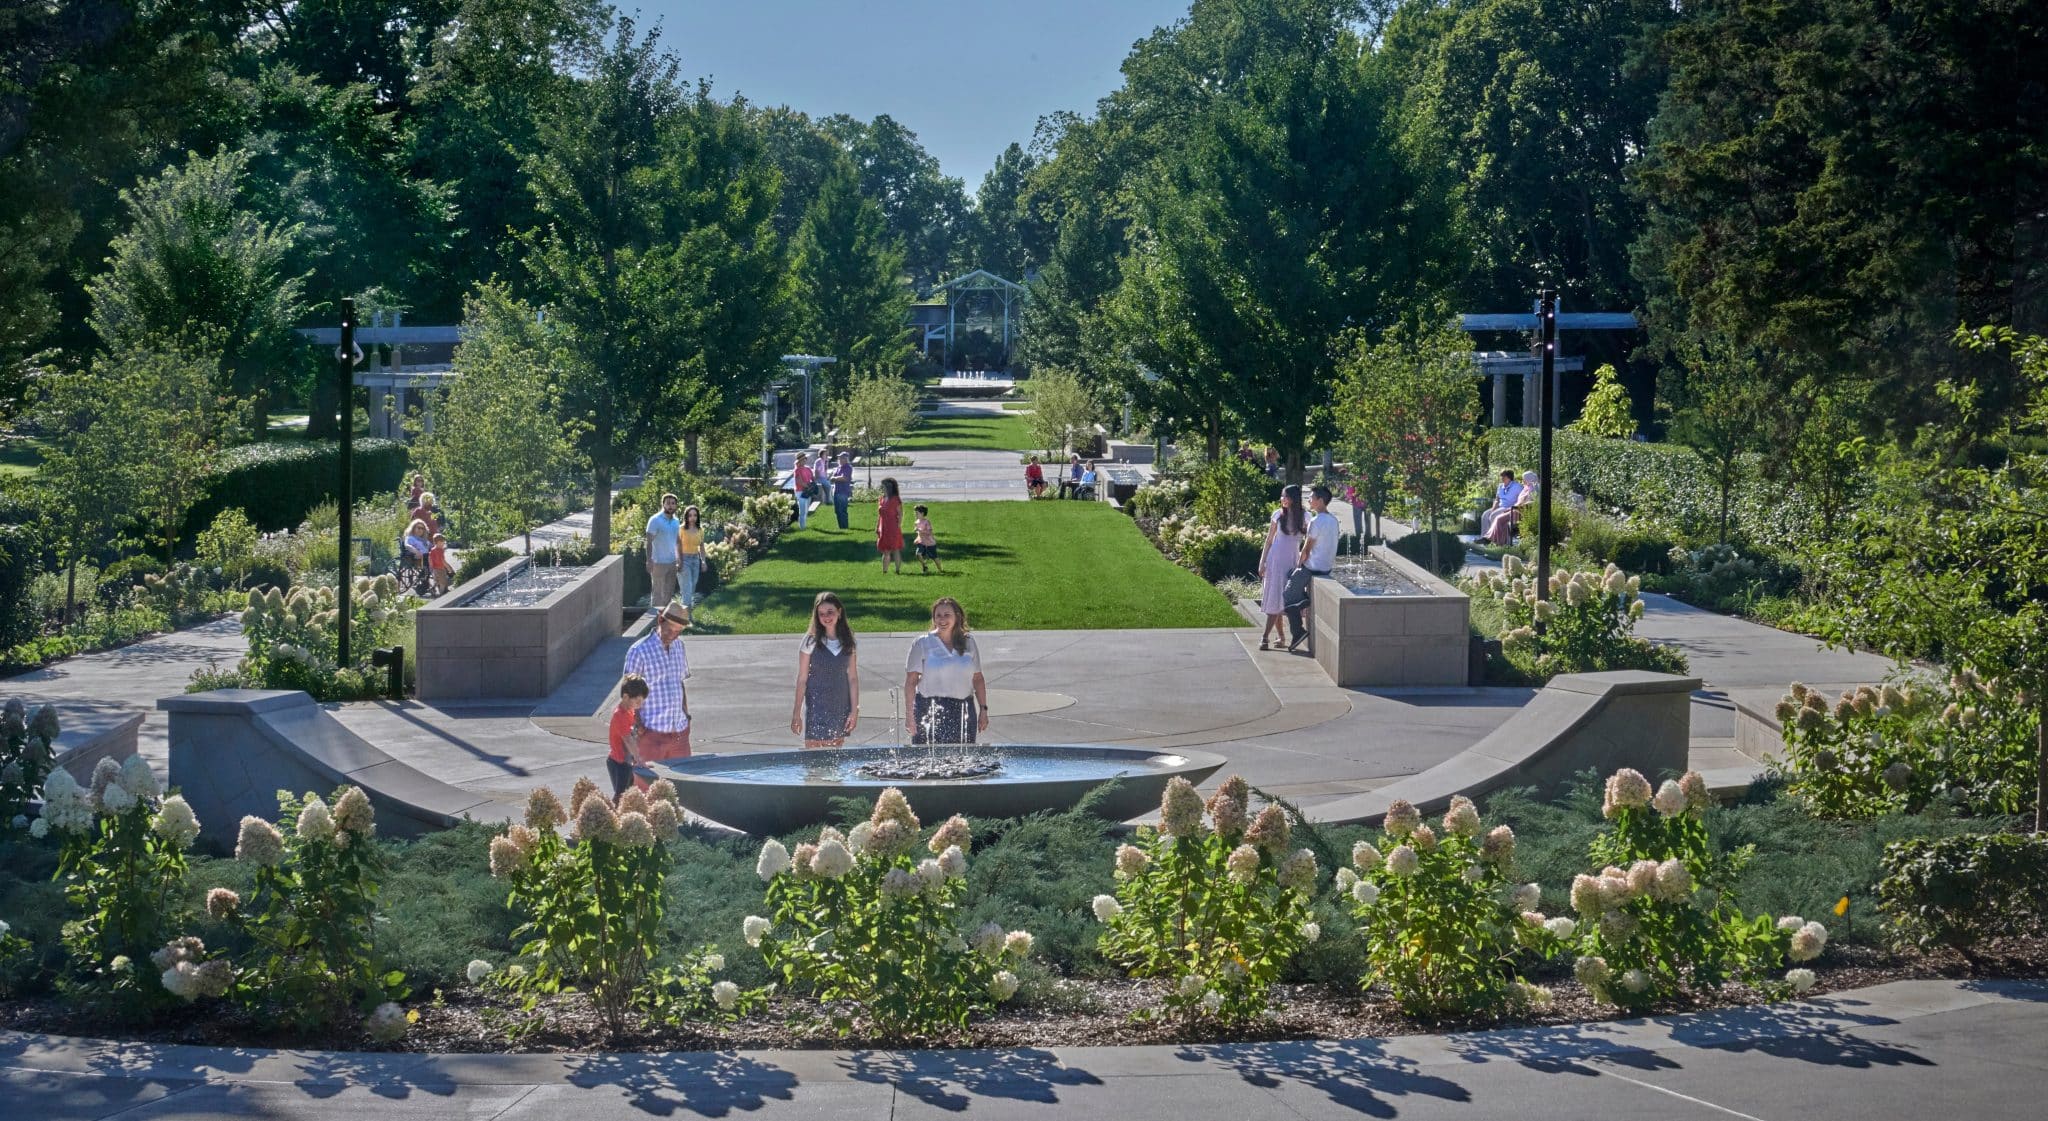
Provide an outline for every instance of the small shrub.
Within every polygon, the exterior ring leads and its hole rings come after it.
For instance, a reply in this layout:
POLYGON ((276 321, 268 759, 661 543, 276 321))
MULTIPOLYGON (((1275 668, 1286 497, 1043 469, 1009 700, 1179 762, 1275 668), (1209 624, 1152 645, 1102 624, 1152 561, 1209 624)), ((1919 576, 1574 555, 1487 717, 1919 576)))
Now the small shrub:
MULTIPOLYGON (((57 873, 75 918, 64 925, 63 938, 75 979, 94 993, 130 995, 146 1004, 159 1003, 186 977, 170 964, 159 964, 161 977, 138 965, 166 946, 182 922, 186 854, 200 827, 189 806, 179 796, 164 797, 145 760, 132 756, 124 763, 101 759, 88 787, 82 787, 62 768, 52 771, 43 788, 44 809, 33 830, 55 832, 62 841, 57 873)), ((207 984, 225 990, 224 966, 207 971, 207 984)), ((176 960, 200 965, 190 953, 182 950, 176 960)))
POLYGON ((164 562, 146 555, 134 555, 110 564, 98 572, 97 591, 102 602, 110 605, 119 604, 130 591, 140 586, 146 576, 161 575, 167 571, 164 562))
POLYGON ((1339 870, 1336 887, 1347 895, 1366 945, 1366 985, 1381 984, 1413 1015, 1491 1012, 1512 1004, 1541 1009, 1551 1001, 1549 991, 1526 983, 1518 971, 1523 952, 1554 953, 1566 928, 1533 912, 1541 893, 1537 884, 1516 885, 1511 878, 1515 837, 1506 824, 1485 833, 1477 808, 1467 798, 1455 797, 1442 823, 1442 835, 1423 823, 1413 804, 1396 800, 1387 812, 1380 846, 1361 841, 1352 850, 1353 867, 1339 870))
POLYGON ((218 570, 226 581, 237 581, 251 562, 260 534, 239 507, 230 506, 220 511, 205 531, 200 534, 194 544, 194 564, 200 567, 218 570))
POLYGON ((1202 576, 1204 580, 1213 583, 1232 578, 1253 578, 1259 566, 1262 542, 1247 531, 1236 530, 1207 536, 1191 545, 1182 556, 1182 563, 1202 576))
POLYGON ((47 704, 39 706, 32 715, 19 697, 9 697, 0 708, 0 836, 22 834, 32 827, 26 816, 31 801, 49 774, 54 760, 53 743, 60 730, 56 710, 47 704))
POLYGON ((1558 674, 1634 669, 1680 674, 1687 667, 1682 653, 1633 637, 1632 628, 1644 611, 1639 593, 1640 581, 1610 564, 1603 573, 1559 569, 1552 573, 1553 591, 1548 599, 1538 599, 1534 568, 1512 555, 1504 557, 1502 570, 1482 572, 1462 585, 1475 600, 1486 596, 1499 602, 1506 626, 1501 635, 1503 653, 1514 666, 1542 680, 1558 674), (1534 628, 1539 620, 1546 625, 1540 636, 1534 628))
POLYGON ((1157 476, 1134 493, 1128 505, 1135 516, 1143 518, 1158 518, 1187 512, 1195 500, 1195 487, 1187 480, 1162 476, 1157 476))
POLYGON ((1831 704, 1825 695, 1796 681, 1775 709, 1785 744, 1787 788, 1813 812, 1826 817, 1863 817, 1943 803, 1974 813, 2018 813, 2030 804, 2035 790, 2035 729, 2039 711, 2019 691, 1961 668, 1945 683, 1910 679, 1843 693, 1831 704))
POLYGON ((345 786, 334 791, 332 807, 315 794, 299 799, 280 791, 280 828, 252 815, 242 821, 235 857, 254 867, 254 894, 246 901, 226 887, 214 887, 206 895, 208 915, 239 930, 251 943, 231 993, 252 1009, 303 1029, 336 1023, 353 1008, 368 1017, 381 1005, 405 998, 404 973, 384 969, 376 948, 376 901, 384 854, 375 843, 374 811, 366 794, 359 787, 345 786))
MULTIPOLYGON (((934 856, 915 859, 921 825, 900 791, 890 787, 879 796, 869 819, 845 834, 830 828, 792 854, 775 840, 762 846, 756 870, 767 883, 766 916, 748 916, 742 928, 748 944, 758 947, 771 970, 828 1005, 843 1002, 885 1035, 925 1034, 963 1028, 971 1015, 1012 997, 1020 983, 1010 967, 1030 955, 1032 935, 988 924, 968 938, 958 928, 971 834, 966 820, 954 816, 934 831, 925 846, 934 856)), ((834 1023, 843 1034, 853 1029, 854 1016, 835 1012, 834 1023)))
POLYGON ((514 556, 511 550, 493 545, 467 550, 462 553, 460 563, 454 575, 453 583, 457 586, 474 579, 514 556))
MULTIPOLYGON (((319 700, 352 700, 375 696, 377 676, 368 671, 371 651, 407 634, 418 601, 401 591, 394 576, 357 577, 350 600, 352 665, 338 665, 338 593, 334 587, 300 587, 287 595, 275 589, 249 596, 240 619, 249 650, 237 667, 235 677, 263 688, 304 690, 319 700)), ((217 671, 203 671, 188 687, 188 692, 218 682, 217 671)))
POLYGON ((1685 991, 1709 992, 1727 980, 1741 980, 1768 990, 1802 991, 1813 983, 1812 972, 1798 968, 1785 975, 1782 986, 1766 978, 1788 960, 1800 964, 1820 954, 1828 937, 1824 926, 1795 917, 1744 916, 1736 906, 1735 885, 1752 851, 1748 846, 1724 855, 1712 842, 1702 817, 1713 802, 1703 777, 1691 772, 1654 790, 1642 774, 1625 767, 1607 780, 1602 814, 1612 823, 1589 844, 1589 858, 1599 872, 1576 876, 1569 892, 1577 929, 1563 934, 1575 954, 1574 975, 1597 999, 1634 1009, 1666 1001, 1685 991))
POLYGON ((26 525, 0 524, 0 651, 34 639, 41 630, 44 616, 38 609, 30 590, 37 581, 40 567, 41 547, 34 530, 26 525))
POLYGON ((241 575, 239 583, 242 588, 255 592, 273 589, 288 589, 291 585, 291 576, 288 568, 278 561, 267 558, 255 558, 250 560, 241 575))
POLYGON ((1249 817, 1248 785, 1234 776, 1206 803, 1185 779, 1173 778, 1163 796, 1160 827, 1141 827, 1136 844, 1121 846, 1116 855, 1117 892, 1094 900, 1095 915, 1108 926, 1102 938, 1102 952, 1137 976, 1171 979, 1164 1006, 1170 1015, 1240 1022, 1258 1017, 1267 1007, 1271 985, 1301 950, 1321 936, 1310 905, 1317 875, 1316 859, 1309 849, 1291 849, 1291 825, 1278 805, 1267 805, 1254 820, 1249 817))
POLYGON ((1888 932, 1896 943, 1922 948, 1947 947, 1968 957, 1980 943, 1993 938, 2037 936, 2048 932, 2048 835, 1975 834, 1939 839, 1913 839, 1886 846, 1878 892, 1888 932))
POLYGON ((1432 539, 1435 540, 1436 552, 1435 571, 1438 576, 1448 576, 1458 573, 1465 563, 1466 545, 1454 534, 1445 530, 1413 532, 1392 542, 1389 547, 1399 555, 1428 571, 1432 565, 1432 539))
POLYGON ((1198 523, 1214 529, 1263 526, 1275 501, 1275 484, 1257 467, 1234 456, 1215 461, 1203 469, 1194 484, 1194 513, 1198 523))

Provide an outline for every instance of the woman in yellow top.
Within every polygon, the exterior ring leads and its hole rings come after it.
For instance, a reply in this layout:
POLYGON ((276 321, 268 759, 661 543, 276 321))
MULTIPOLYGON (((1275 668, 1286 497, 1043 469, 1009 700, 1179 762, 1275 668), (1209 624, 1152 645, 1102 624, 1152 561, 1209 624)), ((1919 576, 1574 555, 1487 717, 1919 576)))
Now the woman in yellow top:
POLYGON ((694 607, 694 597, 703 559, 703 533, 700 520, 701 516, 698 506, 690 505, 684 510, 682 524, 679 532, 680 590, 682 599, 686 607, 694 607))

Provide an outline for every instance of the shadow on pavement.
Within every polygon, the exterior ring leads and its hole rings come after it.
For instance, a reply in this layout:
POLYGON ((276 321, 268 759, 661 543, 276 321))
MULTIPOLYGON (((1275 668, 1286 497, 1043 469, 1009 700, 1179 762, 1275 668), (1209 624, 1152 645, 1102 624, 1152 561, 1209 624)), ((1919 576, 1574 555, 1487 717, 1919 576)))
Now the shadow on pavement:
POLYGON ((1062 1064, 1051 1052, 1035 1049, 992 1051, 857 1052, 842 1063, 854 1080, 888 1085, 931 1106, 953 1112, 967 1111, 973 1097, 1000 1098, 1044 1104, 1058 1104, 1060 1087, 1101 1085, 1101 1079, 1089 1072, 1062 1064))
POLYGON ((1371 1117, 1392 1118, 1399 1112, 1393 1100, 1417 1095, 1461 1104, 1472 1101, 1471 1093, 1456 1081, 1425 1073, 1414 1060, 1389 1055, 1382 1043, 1373 1039, 1348 1041, 1297 1041, 1181 1048, 1175 1056, 1191 1063, 1219 1063, 1234 1069, 1247 1084, 1274 1091, 1290 1081, 1323 1093, 1335 1104, 1371 1117))
POLYGON ((733 1054, 703 1053, 673 1056, 625 1053, 591 1055, 574 1063, 566 1081, 579 1088, 615 1087, 626 1095, 627 1103, 636 1110, 663 1117, 685 1112, 707 1117, 723 1117, 735 1112, 756 1112, 770 1101, 791 1102, 799 1079, 788 1071, 733 1054))

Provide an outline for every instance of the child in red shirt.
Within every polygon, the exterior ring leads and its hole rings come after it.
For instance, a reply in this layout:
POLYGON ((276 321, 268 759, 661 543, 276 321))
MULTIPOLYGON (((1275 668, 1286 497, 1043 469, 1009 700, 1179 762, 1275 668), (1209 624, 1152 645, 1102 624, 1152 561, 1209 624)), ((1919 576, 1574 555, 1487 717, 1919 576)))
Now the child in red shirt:
POLYGON ((445 594, 449 587, 450 573, 447 558, 447 542, 444 534, 435 533, 432 537, 428 558, 428 562, 436 594, 445 594))
POLYGON ((638 712, 650 692, 647 682, 638 674, 627 674, 620 684, 620 703, 610 718, 609 733, 610 752, 607 762, 607 771, 613 785, 615 798, 623 794, 628 787, 636 783, 645 788, 647 784, 639 780, 633 769, 641 764, 636 751, 640 735, 638 712))

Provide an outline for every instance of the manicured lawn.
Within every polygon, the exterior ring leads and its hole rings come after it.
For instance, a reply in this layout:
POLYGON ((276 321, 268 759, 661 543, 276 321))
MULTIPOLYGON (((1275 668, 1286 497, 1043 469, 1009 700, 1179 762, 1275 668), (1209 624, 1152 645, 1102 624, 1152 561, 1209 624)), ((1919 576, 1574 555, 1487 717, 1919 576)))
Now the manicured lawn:
POLYGON ((1032 406, 1031 401, 1006 401, 1002 403, 1002 408, 1006 411, 1018 411, 1022 412, 1031 410, 1032 406))
POLYGON ((984 417, 924 417, 918 425, 891 445, 891 450, 902 451, 929 450, 1000 450, 1023 451, 1030 449, 1033 443, 1027 424, 1020 416, 990 416, 984 417))
MULTIPOLYGON (((713 593, 698 611, 699 629, 709 633, 798 633, 805 627, 812 598, 821 590, 835 591, 847 602, 850 622, 859 631, 912 631, 928 627, 931 601, 943 595, 955 596, 967 610, 973 627, 992 629, 1095 629, 1240 626, 1245 624, 1217 590, 1158 554, 1126 516, 1096 502, 992 501, 930 504, 945 574, 920 574, 907 546, 905 572, 882 574, 874 544, 875 505, 855 505, 849 530, 838 531, 828 506, 803 530, 789 529, 766 557, 745 569, 736 582, 713 593)), ((907 495, 906 525, 918 497, 907 495)))
POLYGON ((0 475, 32 475, 38 471, 43 459, 41 447, 38 441, 24 437, 0 438, 0 475))

